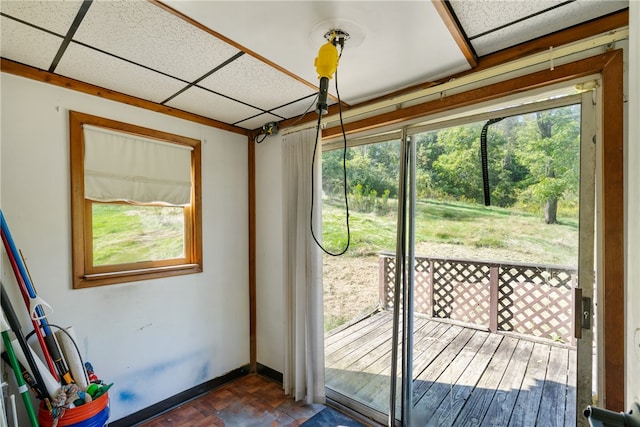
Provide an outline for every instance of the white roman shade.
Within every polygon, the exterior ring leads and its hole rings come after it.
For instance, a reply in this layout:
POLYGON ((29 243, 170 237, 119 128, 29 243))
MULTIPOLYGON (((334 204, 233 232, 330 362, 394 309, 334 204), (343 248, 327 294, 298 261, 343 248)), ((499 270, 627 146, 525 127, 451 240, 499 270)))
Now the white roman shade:
POLYGON ((85 198, 100 202, 123 201, 142 203, 151 203, 158 202, 173 205, 185 205, 190 203, 191 195, 191 155, 192 147, 152 139, 99 127, 83 125, 84 143, 84 160, 85 198))

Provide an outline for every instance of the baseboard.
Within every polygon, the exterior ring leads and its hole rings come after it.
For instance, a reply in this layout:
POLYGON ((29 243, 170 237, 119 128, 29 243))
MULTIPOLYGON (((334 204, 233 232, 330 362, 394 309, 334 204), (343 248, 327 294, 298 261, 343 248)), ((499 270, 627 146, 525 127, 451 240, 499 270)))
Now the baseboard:
POLYGON ((216 388, 248 374, 250 365, 246 365, 221 376, 184 391, 155 404, 125 417, 109 423, 109 427, 131 427, 137 425, 172 409, 186 402, 194 399, 216 388))
POLYGON ((283 383, 283 374, 273 369, 259 363, 257 363, 257 373, 274 381, 282 385, 283 383))

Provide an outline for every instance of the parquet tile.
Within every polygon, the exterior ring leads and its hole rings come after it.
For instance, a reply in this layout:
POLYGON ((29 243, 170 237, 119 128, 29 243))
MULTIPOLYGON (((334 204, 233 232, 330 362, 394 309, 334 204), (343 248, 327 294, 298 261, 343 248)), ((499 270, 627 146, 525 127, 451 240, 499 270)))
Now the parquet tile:
POLYGON ((315 404, 311 405, 293 401, 291 397, 285 395, 280 385, 268 379, 258 375, 249 375, 238 379, 174 409, 139 425, 145 427, 298 427, 308 419, 324 408, 324 405, 315 404))

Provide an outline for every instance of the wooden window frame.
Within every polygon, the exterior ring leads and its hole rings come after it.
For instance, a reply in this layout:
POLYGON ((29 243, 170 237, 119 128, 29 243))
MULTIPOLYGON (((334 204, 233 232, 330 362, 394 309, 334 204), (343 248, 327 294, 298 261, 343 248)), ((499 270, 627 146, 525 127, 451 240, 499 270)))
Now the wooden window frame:
POLYGON ((201 175, 201 140, 194 139, 74 111, 69 111, 70 147, 71 213, 72 237, 72 254, 73 288, 77 289, 90 287, 198 273, 203 271, 202 254, 201 175), (84 183, 84 137, 83 128, 85 124, 191 147, 192 203, 184 209, 185 215, 185 232, 184 236, 185 252, 184 258, 136 263, 104 266, 93 266, 92 217, 92 206, 94 202, 85 198, 84 183))

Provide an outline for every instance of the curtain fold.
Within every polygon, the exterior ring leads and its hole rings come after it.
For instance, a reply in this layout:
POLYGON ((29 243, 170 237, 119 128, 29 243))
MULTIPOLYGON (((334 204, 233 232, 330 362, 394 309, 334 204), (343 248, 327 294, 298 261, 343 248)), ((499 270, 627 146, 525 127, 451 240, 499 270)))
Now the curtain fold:
POLYGON ((161 202, 173 205, 185 205, 191 203, 191 157, 192 147, 168 142, 157 141, 140 136, 87 125, 83 125, 85 155, 84 156, 85 194, 86 199, 103 202, 124 201, 143 203, 161 202))
MULTIPOLYGON (((285 136, 282 143, 283 175, 283 271, 285 307, 285 361, 283 377, 284 391, 297 401, 304 400, 308 403, 325 403, 323 302, 322 281, 322 256, 320 248, 314 243, 310 230, 311 183, 312 161, 316 136, 315 128, 298 132, 285 136)), ((317 151, 314 172, 314 230, 321 230, 321 196, 322 192, 321 171, 321 150, 317 151)))

